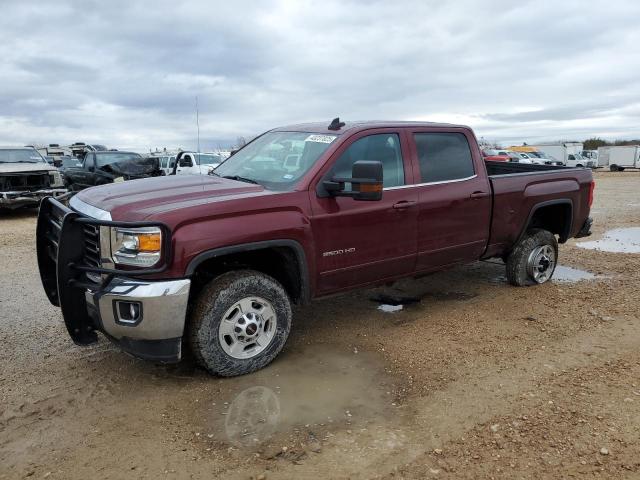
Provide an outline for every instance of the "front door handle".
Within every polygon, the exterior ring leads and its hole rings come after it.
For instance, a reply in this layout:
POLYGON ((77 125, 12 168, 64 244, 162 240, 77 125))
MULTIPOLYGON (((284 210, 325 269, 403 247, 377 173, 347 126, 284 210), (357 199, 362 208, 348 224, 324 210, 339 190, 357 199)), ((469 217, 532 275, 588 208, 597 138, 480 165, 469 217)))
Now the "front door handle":
POLYGON ((393 208, 399 210, 401 210, 409 208, 415 205, 417 203, 414 201, 401 201, 394 204, 393 203, 393 208))
POLYGON ((470 194, 470 196, 471 199, 476 199, 483 198, 489 196, 489 193, 480 191, 477 191, 470 194))

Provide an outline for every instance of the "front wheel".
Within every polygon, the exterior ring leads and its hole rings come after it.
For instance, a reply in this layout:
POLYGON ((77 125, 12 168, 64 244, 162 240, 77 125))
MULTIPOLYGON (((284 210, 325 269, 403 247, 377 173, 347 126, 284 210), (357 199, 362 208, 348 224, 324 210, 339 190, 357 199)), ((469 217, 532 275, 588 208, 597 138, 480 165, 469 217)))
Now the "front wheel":
POLYGON ((558 244, 554 234, 546 230, 540 229, 531 229, 518 243, 508 257, 506 266, 507 278, 512 285, 519 286, 531 285, 544 283, 551 279, 556 267, 558 255, 558 244))
POLYGON ((195 357, 199 364, 213 374, 221 376, 235 376, 250 373, 263 368, 273 360, 282 349, 289 335, 292 319, 291 305, 287 294, 284 289, 275 279, 262 273, 249 270, 243 270, 226 273, 215 279, 204 288, 197 300, 191 316, 188 328, 188 340, 195 357))

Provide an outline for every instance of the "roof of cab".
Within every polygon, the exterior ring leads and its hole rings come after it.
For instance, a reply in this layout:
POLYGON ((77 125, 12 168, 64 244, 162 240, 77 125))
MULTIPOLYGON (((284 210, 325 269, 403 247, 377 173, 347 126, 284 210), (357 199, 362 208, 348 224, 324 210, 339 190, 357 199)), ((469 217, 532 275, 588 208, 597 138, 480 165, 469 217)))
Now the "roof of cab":
POLYGON ((275 128, 271 131, 297 131, 313 133, 318 133, 334 135, 340 135, 348 131, 359 130, 363 130, 375 128, 423 127, 470 128, 462 125, 432 122, 410 121, 394 121, 370 120, 368 121, 345 121, 345 125, 338 130, 329 129, 330 121, 295 124, 275 128))

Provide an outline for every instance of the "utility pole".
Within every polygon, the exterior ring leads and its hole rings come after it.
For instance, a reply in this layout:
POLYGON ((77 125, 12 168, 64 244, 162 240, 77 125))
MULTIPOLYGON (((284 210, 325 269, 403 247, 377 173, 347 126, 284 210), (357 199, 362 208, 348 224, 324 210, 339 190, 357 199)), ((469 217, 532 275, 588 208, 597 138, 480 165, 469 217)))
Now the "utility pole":
POLYGON ((198 102, 198 98, 196 95, 195 99, 196 115, 197 135, 197 152, 200 153, 200 138, 199 117, 198 102))

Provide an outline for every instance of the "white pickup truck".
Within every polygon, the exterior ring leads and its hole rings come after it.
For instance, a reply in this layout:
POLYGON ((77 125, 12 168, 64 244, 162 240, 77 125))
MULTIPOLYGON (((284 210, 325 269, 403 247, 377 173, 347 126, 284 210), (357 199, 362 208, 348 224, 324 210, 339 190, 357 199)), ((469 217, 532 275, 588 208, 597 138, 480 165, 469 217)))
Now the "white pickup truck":
POLYGON ((175 175, 207 175, 223 162, 224 158, 220 155, 216 153, 180 152, 177 156, 175 161, 174 172, 175 175))

